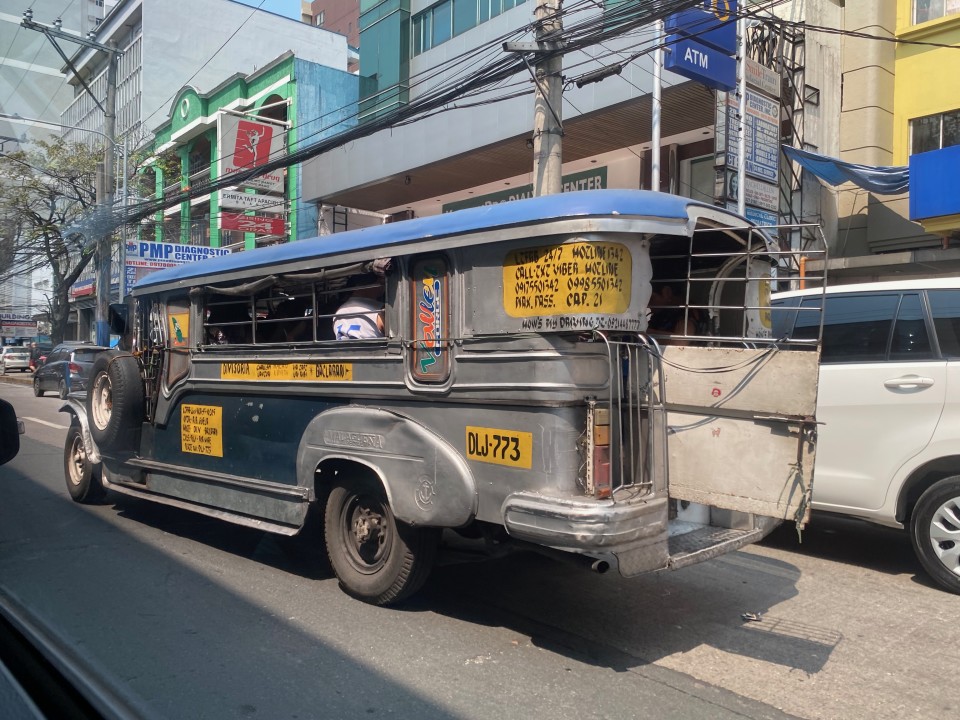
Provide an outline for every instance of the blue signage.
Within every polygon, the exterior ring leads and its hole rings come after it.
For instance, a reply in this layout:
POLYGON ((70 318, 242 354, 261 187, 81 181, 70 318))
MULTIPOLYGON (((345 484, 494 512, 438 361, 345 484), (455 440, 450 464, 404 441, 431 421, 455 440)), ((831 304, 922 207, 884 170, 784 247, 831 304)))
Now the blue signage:
POLYGON ((704 4, 704 9, 693 8, 670 15, 665 20, 665 31, 670 34, 679 34, 687 36, 728 55, 735 55, 737 42, 735 18, 737 10, 737 0, 707 0, 704 4))
POLYGON ((736 60, 726 54, 695 41, 676 35, 669 35, 666 40, 666 46, 664 68, 718 90, 733 90, 736 86, 736 60))
POLYGON ((910 193, 909 204, 911 220, 918 221, 936 217, 960 214, 960 192, 956 183, 957 169, 960 165, 960 145, 911 155, 909 159, 909 171, 910 193))

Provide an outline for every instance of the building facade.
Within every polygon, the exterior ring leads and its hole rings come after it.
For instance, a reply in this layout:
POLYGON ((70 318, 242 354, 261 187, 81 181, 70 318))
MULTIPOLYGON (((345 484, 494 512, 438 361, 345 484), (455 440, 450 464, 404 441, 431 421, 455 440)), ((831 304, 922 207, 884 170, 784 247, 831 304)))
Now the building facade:
MULTIPOLYGON (((348 128, 356 122, 357 77, 349 73, 300 59, 292 53, 286 53, 249 75, 235 75, 204 94, 189 86, 176 93, 166 121, 155 129, 154 153, 157 158, 151 176, 158 198, 207 180, 214 180, 231 170, 280 153, 292 152, 348 128), (241 159, 251 135, 265 148, 258 158, 241 159)), ((301 172, 298 164, 267 177, 255 178, 247 186, 215 192, 169 208, 141 228, 141 237, 153 241, 229 248, 234 251, 317 235, 317 205, 301 203, 301 172), (251 233, 236 228, 245 224, 255 226, 259 219, 262 227, 251 233)))
MULTIPOLYGON (((524 197, 532 192, 533 103, 530 76, 523 72, 500 87, 449 104, 448 109, 351 143, 304 163, 304 200, 392 215, 423 216, 467 206, 524 197)), ((372 122, 396 108, 414 104, 447 83, 454 85, 476 67, 501 59, 503 39, 532 40, 530 25, 535 3, 404 0, 362 0, 360 21, 361 63, 360 121, 372 122)), ((653 75, 652 25, 563 56, 563 183, 565 188, 651 188, 653 75), (577 84, 587 73, 615 64, 621 67, 601 82, 577 84)), ((838 154, 839 83, 834 73, 839 64, 840 42, 836 36, 797 33, 787 53, 772 28, 758 22, 751 27, 750 56, 776 75, 790 73, 789 94, 775 78, 765 90, 750 89, 763 97, 765 137, 756 142, 767 155, 778 156, 782 115, 792 143, 838 154)), ((665 70, 661 101, 660 190, 725 204, 729 202, 728 161, 720 124, 730 115, 726 95, 705 84, 665 70)), ((816 183, 797 176, 796 187, 779 198, 778 185, 789 185, 788 167, 767 166, 765 208, 754 208, 763 218, 822 223, 836 228, 836 200, 816 183)), ((794 4, 785 12, 793 27, 804 21, 837 25, 842 12, 836 0, 813 0, 794 4)), ((575 21, 600 23, 618 4, 581 9, 575 21)))

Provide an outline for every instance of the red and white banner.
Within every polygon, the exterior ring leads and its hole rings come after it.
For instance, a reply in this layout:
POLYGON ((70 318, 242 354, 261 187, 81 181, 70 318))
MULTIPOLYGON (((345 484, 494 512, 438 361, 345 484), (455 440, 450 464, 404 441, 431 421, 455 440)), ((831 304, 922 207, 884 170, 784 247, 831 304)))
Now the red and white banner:
POLYGON ((281 217, 273 217, 253 215, 246 215, 241 213, 223 212, 220 219, 221 228, 227 230, 234 230, 262 235, 285 235, 286 227, 285 220, 281 217))
MULTIPOLYGON (((221 150, 218 166, 220 176, 251 169, 261 166, 269 160, 279 158, 285 153, 286 126, 261 120, 247 119, 230 113, 220 112, 218 119, 218 146, 221 150)), ((242 185, 271 192, 283 193, 284 187, 284 171, 280 169, 254 177, 246 181, 242 185)))

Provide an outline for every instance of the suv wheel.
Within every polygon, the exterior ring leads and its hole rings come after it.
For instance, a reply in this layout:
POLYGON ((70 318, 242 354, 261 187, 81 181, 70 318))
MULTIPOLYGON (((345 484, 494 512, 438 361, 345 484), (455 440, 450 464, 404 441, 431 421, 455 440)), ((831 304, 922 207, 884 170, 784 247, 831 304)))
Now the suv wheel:
POLYGON ((941 587, 954 593, 960 594, 960 476, 952 476, 938 481, 923 493, 913 511, 910 523, 910 533, 914 549, 925 570, 941 587))

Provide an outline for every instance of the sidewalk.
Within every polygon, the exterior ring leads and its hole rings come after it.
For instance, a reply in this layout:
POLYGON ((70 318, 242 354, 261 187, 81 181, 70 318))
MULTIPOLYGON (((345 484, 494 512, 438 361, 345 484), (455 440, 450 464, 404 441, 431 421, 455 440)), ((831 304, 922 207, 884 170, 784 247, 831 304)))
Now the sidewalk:
POLYGON ((33 372, 8 372, 10 373, 0 374, 0 382, 10 383, 11 384, 32 385, 33 379, 33 372))

